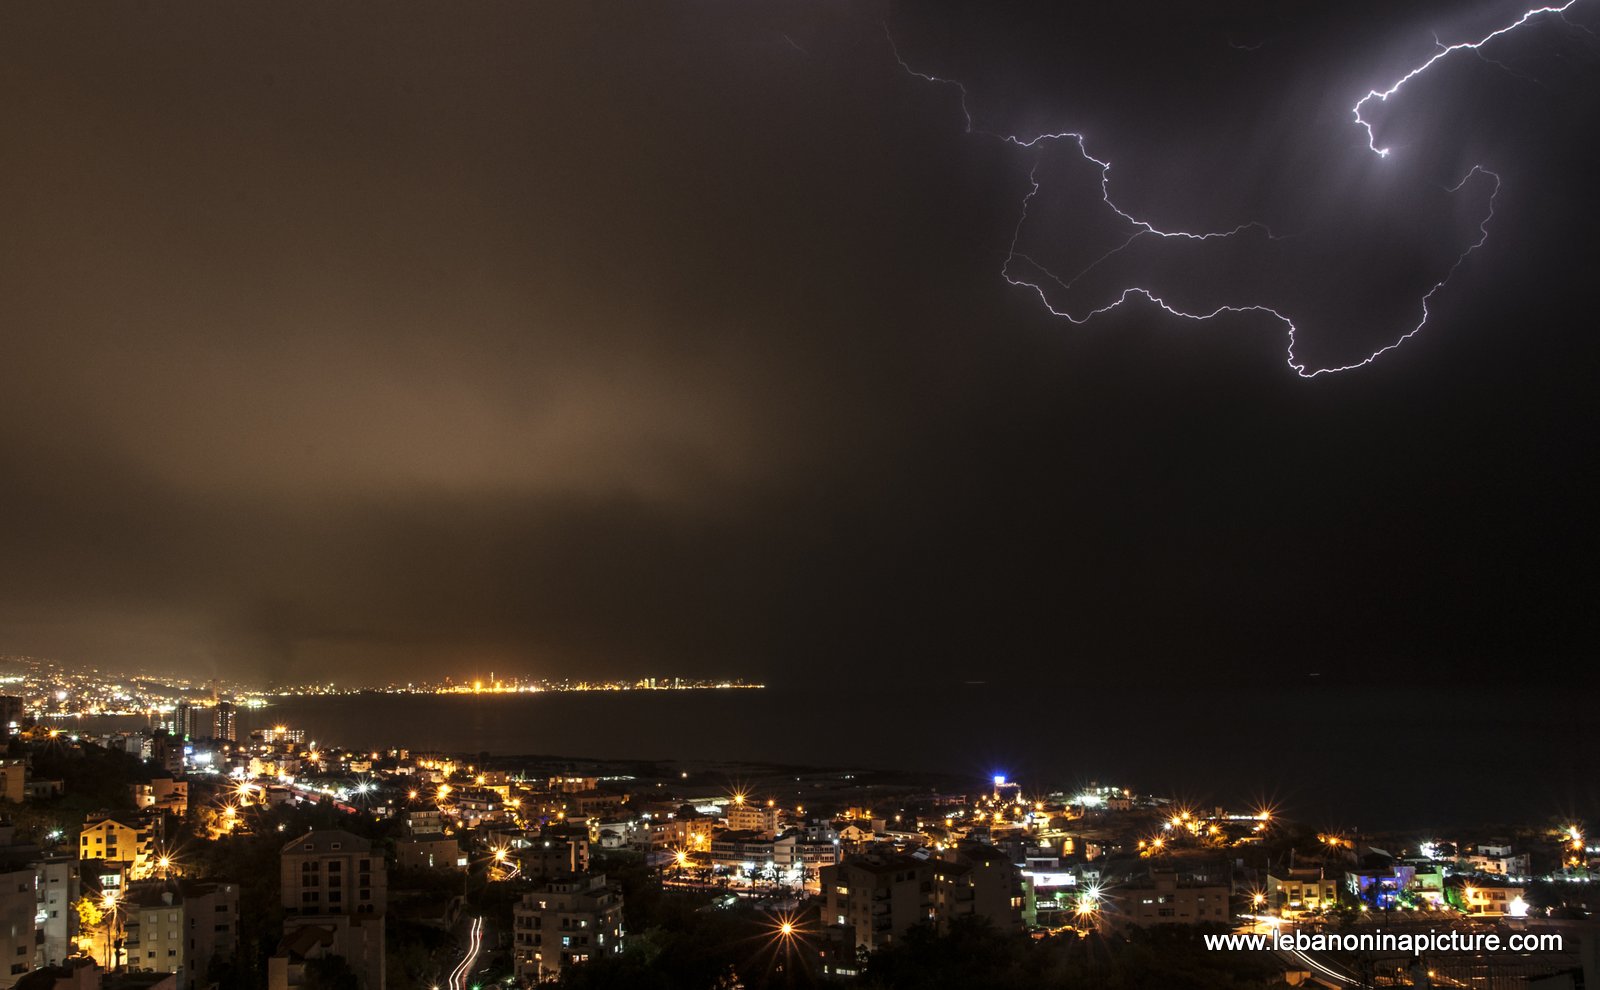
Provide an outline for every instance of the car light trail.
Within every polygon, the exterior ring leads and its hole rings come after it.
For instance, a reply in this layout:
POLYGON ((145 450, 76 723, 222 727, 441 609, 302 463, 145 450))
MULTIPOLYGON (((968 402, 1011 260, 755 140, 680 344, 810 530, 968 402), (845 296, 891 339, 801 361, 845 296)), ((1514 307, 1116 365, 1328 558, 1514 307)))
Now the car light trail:
POLYGON ((452 972, 448 980, 448 990, 467 990, 467 982, 481 952, 483 921, 482 917, 475 917, 470 925, 467 951, 462 960, 452 972))

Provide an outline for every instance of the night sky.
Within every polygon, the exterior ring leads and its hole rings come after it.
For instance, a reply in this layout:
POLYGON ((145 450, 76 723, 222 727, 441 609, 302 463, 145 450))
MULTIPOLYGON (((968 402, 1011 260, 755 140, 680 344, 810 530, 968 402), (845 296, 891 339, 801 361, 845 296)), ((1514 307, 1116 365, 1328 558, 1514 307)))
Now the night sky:
POLYGON ((1350 107, 1452 42, 1478 38, 1528 9, 1511 3, 895 5, 819 3, 48 3, 0 7, 0 328, 0 650, 122 667, 278 680, 667 674, 960 683, 978 670, 1044 684, 1298 683, 1313 674, 1375 687, 1427 683, 1595 688, 1595 319, 1600 3, 1583 0, 1475 53, 1453 55, 1370 114, 1389 159, 1372 155, 1350 107), (1303 380, 1287 365, 1285 326, 1262 313, 1183 321, 1137 299, 1079 326, 1002 277, 1032 171, 1040 184, 1017 246, 1057 274, 1076 272, 1120 242, 1093 168, 1065 141, 1027 150, 966 129, 959 92, 904 72, 894 52, 919 72, 963 81, 976 131, 1026 135, 1076 129, 1109 171, 1118 206, 1165 229, 1224 230, 1255 220, 1282 236, 1200 244, 1144 237, 1050 302, 1093 309, 1138 283, 1192 306, 1271 304, 1295 315, 1298 356, 1315 368, 1362 358, 1415 325, 1420 298, 1473 240, 1489 202, 1486 181, 1446 192, 1479 164, 1503 177, 1487 239, 1434 298, 1425 329, 1366 368, 1303 380))

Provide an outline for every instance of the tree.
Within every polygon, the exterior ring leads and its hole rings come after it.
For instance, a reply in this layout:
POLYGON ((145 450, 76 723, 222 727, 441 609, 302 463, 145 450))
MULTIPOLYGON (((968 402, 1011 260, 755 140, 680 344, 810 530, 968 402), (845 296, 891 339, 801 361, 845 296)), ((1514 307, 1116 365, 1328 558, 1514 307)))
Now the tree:
POLYGON ((80 926, 85 929, 91 929, 99 927, 104 919, 104 911, 96 900, 88 896, 82 896, 75 902, 74 906, 79 918, 80 926))

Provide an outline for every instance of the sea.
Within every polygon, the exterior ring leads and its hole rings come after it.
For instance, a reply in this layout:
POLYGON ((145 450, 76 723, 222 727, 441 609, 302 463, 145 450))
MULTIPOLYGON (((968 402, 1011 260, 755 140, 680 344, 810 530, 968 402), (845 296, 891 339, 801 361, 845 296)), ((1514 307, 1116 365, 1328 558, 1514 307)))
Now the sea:
MULTIPOLYGON (((1600 779, 1593 699, 1552 690, 1376 689, 1348 686, 1250 690, 1199 687, 1158 695, 1124 691, 1075 693, 997 682, 885 687, 773 687, 758 689, 446 695, 372 693, 282 699, 266 708, 239 710, 240 732, 280 724, 302 728, 323 746, 601 759, 761 764, 943 775, 981 789, 999 773, 1023 784, 1026 793, 1068 791, 1097 782, 1165 796, 1199 807, 1273 808, 1280 814, 1325 828, 1426 829, 1493 823, 1538 825, 1552 820, 1600 820, 1600 779)), ((82 718, 76 727, 88 733, 147 724, 135 718, 82 718)))

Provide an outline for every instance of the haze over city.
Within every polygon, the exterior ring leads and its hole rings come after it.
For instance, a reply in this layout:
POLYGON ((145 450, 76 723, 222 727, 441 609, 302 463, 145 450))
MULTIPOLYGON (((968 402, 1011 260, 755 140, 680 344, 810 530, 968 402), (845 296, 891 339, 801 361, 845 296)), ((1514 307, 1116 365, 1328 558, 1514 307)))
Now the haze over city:
MULTIPOLYGON (((499 670, 533 676, 688 674, 791 682, 818 674, 962 680, 969 665, 1016 664, 1073 674, 1136 669, 1152 682, 1348 672, 1359 679, 1586 677, 1592 589, 1590 326, 1585 310, 1593 129, 1573 126, 1593 91, 1574 82, 1593 62, 1581 6, 1480 58, 1444 62, 1374 116, 1402 155, 1373 157, 1348 109, 1449 25, 1449 5, 1367 5, 1303 16, 1246 3, 1167 17, 1110 11, 984 13, 924 6, 885 11, 819 5, 394 8, 379 25, 353 4, 199 17, 197 7, 31 6, 5 12, 8 132, 7 389, 1 418, 6 650, 34 655, 297 682, 335 668, 363 680, 499 670), (966 132, 957 92, 902 70, 896 52, 918 71, 963 80, 977 129, 1009 134, 1077 128, 1107 162, 1119 206, 1176 230, 1226 229, 1255 220, 1307 237, 1329 211, 1395 210, 1385 179, 1425 154, 1453 182, 1480 161, 1504 176, 1489 239, 1434 301, 1431 325, 1368 369, 1302 382, 1282 366, 1283 328, 1270 318, 1174 319, 1136 301, 1078 327, 999 275, 1033 167, 1045 191, 1032 206, 1091 218, 1100 190, 1063 143, 1034 152, 966 132)), ((1428 283, 1399 268, 1367 294, 1333 277, 1340 304, 1376 315, 1314 328, 1301 347, 1344 358, 1393 329, 1375 316, 1412 313, 1428 283)), ((1468 244, 1485 202, 1479 195, 1415 217, 1420 227, 1326 255, 1418 253, 1430 229, 1446 259, 1468 244)), ((1497 23, 1489 12, 1459 19, 1463 39, 1497 23)), ((1089 220, 1024 231, 1057 242, 1089 220)))

